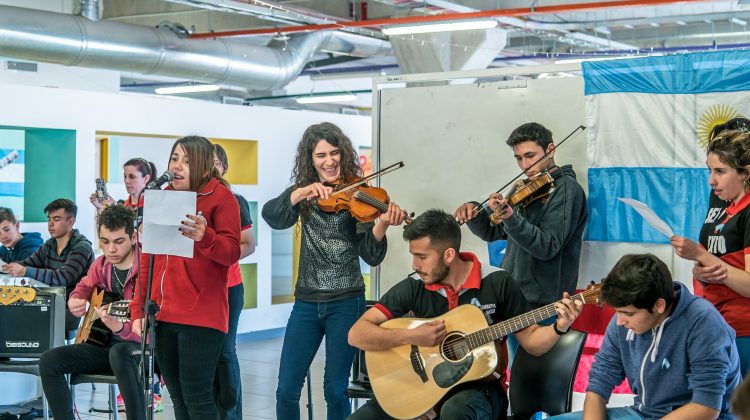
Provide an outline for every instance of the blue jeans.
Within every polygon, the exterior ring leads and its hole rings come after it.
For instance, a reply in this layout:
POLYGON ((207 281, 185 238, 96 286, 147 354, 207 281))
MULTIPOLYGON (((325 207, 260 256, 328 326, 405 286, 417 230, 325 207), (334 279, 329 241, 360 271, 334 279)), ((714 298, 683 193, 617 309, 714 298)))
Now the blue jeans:
MULTIPOLYGON (((619 408, 609 408, 606 410, 607 414, 607 420, 642 420, 645 418, 636 411, 628 407, 621 407, 619 408)), ((582 419, 582 411, 569 413, 549 417, 548 420, 578 420, 582 419)))
POLYGON ((365 308, 364 296, 360 295, 352 298, 320 303, 300 300, 295 301, 286 329, 282 350, 276 396, 276 414, 278 419, 295 420, 300 418, 299 401, 304 380, 308 370, 324 336, 326 355, 323 383, 328 420, 343 420, 352 413, 346 392, 350 375, 355 349, 348 344, 348 333, 350 328, 362 314, 365 308))
POLYGON ((228 295, 229 315, 228 332, 225 337, 217 366, 214 382, 214 393, 221 420, 242 420, 242 400, 240 367, 236 351, 236 337, 239 320, 244 304, 244 287, 242 283, 228 289, 228 295))

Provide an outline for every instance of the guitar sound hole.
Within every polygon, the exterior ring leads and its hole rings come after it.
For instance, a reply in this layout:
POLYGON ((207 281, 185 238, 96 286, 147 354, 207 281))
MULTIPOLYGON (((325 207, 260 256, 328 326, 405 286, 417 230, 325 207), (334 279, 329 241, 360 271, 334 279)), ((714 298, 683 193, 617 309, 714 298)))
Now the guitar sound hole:
POLYGON ((448 334, 441 345, 441 352, 445 359, 452 361, 459 361, 466 357, 466 356, 471 350, 462 333, 453 332, 448 334))

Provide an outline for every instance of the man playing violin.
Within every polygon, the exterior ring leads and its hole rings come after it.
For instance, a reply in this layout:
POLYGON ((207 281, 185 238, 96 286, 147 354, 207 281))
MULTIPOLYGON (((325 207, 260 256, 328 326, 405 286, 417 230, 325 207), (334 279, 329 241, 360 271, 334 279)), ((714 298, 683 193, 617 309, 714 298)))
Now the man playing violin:
POLYGON ((512 132, 506 142, 512 149, 518 165, 528 178, 534 178, 547 172, 552 177, 552 184, 530 195, 527 199, 509 206, 510 198, 498 193, 490 194, 485 212, 476 202, 465 203, 456 210, 454 215, 459 222, 466 222, 472 232, 485 241, 508 240, 506 252, 501 267, 510 273, 531 306, 535 308, 556 301, 563 292, 572 293, 576 290, 583 232, 587 218, 587 210, 585 193, 577 180, 571 165, 556 166, 553 155, 555 147, 550 130, 535 122, 522 124, 512 132), (490 222, 490 214, 497 211, 499 219, 497 224, 490 222))

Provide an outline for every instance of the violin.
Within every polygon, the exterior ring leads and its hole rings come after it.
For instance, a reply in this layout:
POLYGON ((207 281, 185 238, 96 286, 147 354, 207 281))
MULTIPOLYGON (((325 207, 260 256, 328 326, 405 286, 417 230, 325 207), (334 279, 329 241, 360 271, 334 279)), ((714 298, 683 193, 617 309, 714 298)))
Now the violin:
MULTIPOLYGON (((553 150, 546 152, 527 169, 517 175, 507 183, 497 190, 496 193, 499 193, 514 183, 530 169, 535 167, 543 163, 552 158, 554 150, 562 146, 568 140, 586 129, 583 125, 577 127, 562 140, 557 145, 553 150)), ((517 184, 513 191, 517 191, 521 194, 519 200, 512 202, 509 197, 508 201, 511 206, 519 203, 526 199, 540 188, 552 183, 552 179, 546 180, 542 178, 529 183, 530 180, 538 176, 534 176, 528 180, 520 181, 523 184, 517 184), (536 187, 533 186, 540 183, 542 184, 536 187)), ((486 208, 489 198, 483 201, 473 208, 473 212, 486 208)), ((495 224, 499 224, 501 212, 497 214, 493 220, 495 224)), ((511 197, 515 194, 514 193, 507 195, 511 197)))
POLYGON ((506 200, 507 204, 505 206, 496 208, 490 218, 493 224, 498 224, 502 221, 501 216, 506 210, 510 206, 522 205, 520 206, 525 207, 537 200, 547 198, 551 193, 554 188, 554 177, 551 175, 560 169, 556 167, 553 167, 548 170, 543 171, 525 180, 520 180, 515 186, 506 200))
MULTIPOLYGON (((335 189, 327 199, 318 199, 316 203, 319 209, 325 212, 332 212, 348 211, 356 219, 361 222, 371 222, 387 211, 390 199, 386 191, 382 188, 370 186, 367 181, 375 176, 379 176, 404 166, 402 161, 364 178, 357 178, 349 179, 344 182, 328 183, 323 184, 335 189), (392 168, 398 165, 396 169, 392 168)), ((411 224, 414 213, 404 212, 404 223, 411 224)))

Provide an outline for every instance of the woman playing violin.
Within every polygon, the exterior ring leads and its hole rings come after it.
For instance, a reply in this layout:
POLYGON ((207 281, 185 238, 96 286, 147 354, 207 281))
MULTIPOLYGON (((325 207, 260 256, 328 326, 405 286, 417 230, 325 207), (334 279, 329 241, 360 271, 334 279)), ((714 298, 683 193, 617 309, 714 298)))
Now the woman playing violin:
POLYGON ((344 419, 352 413, 346 391, 355 350, 348 345, 347 337, 349 329, 364 311, 364 284, 359 262, 360 257, 373 267, 383 262, 387 247, 385 233, 389 226, 402 224, 405 213, 393 202, 388 203, 388 209, 373 222, 365 223, 356 221, 348 212, 325 213, 314 204, 314 199, 328 199, 334 191, 332 184, 362 176, 356 153, 350 141, 338 127, 328 122, 310 126, 304 133, 298 146, 292 176, 293 185, 263 206, 262 217, 273 229, 287 229, 300 220, 302 235, 294 305, 287 326, 282 350, 276 399, 276 418, 294 420, 300 418, 299 401, 305 376, 324 335, 326 339, 326 355, 324 379, 324 391, 329 419, 344 419))

